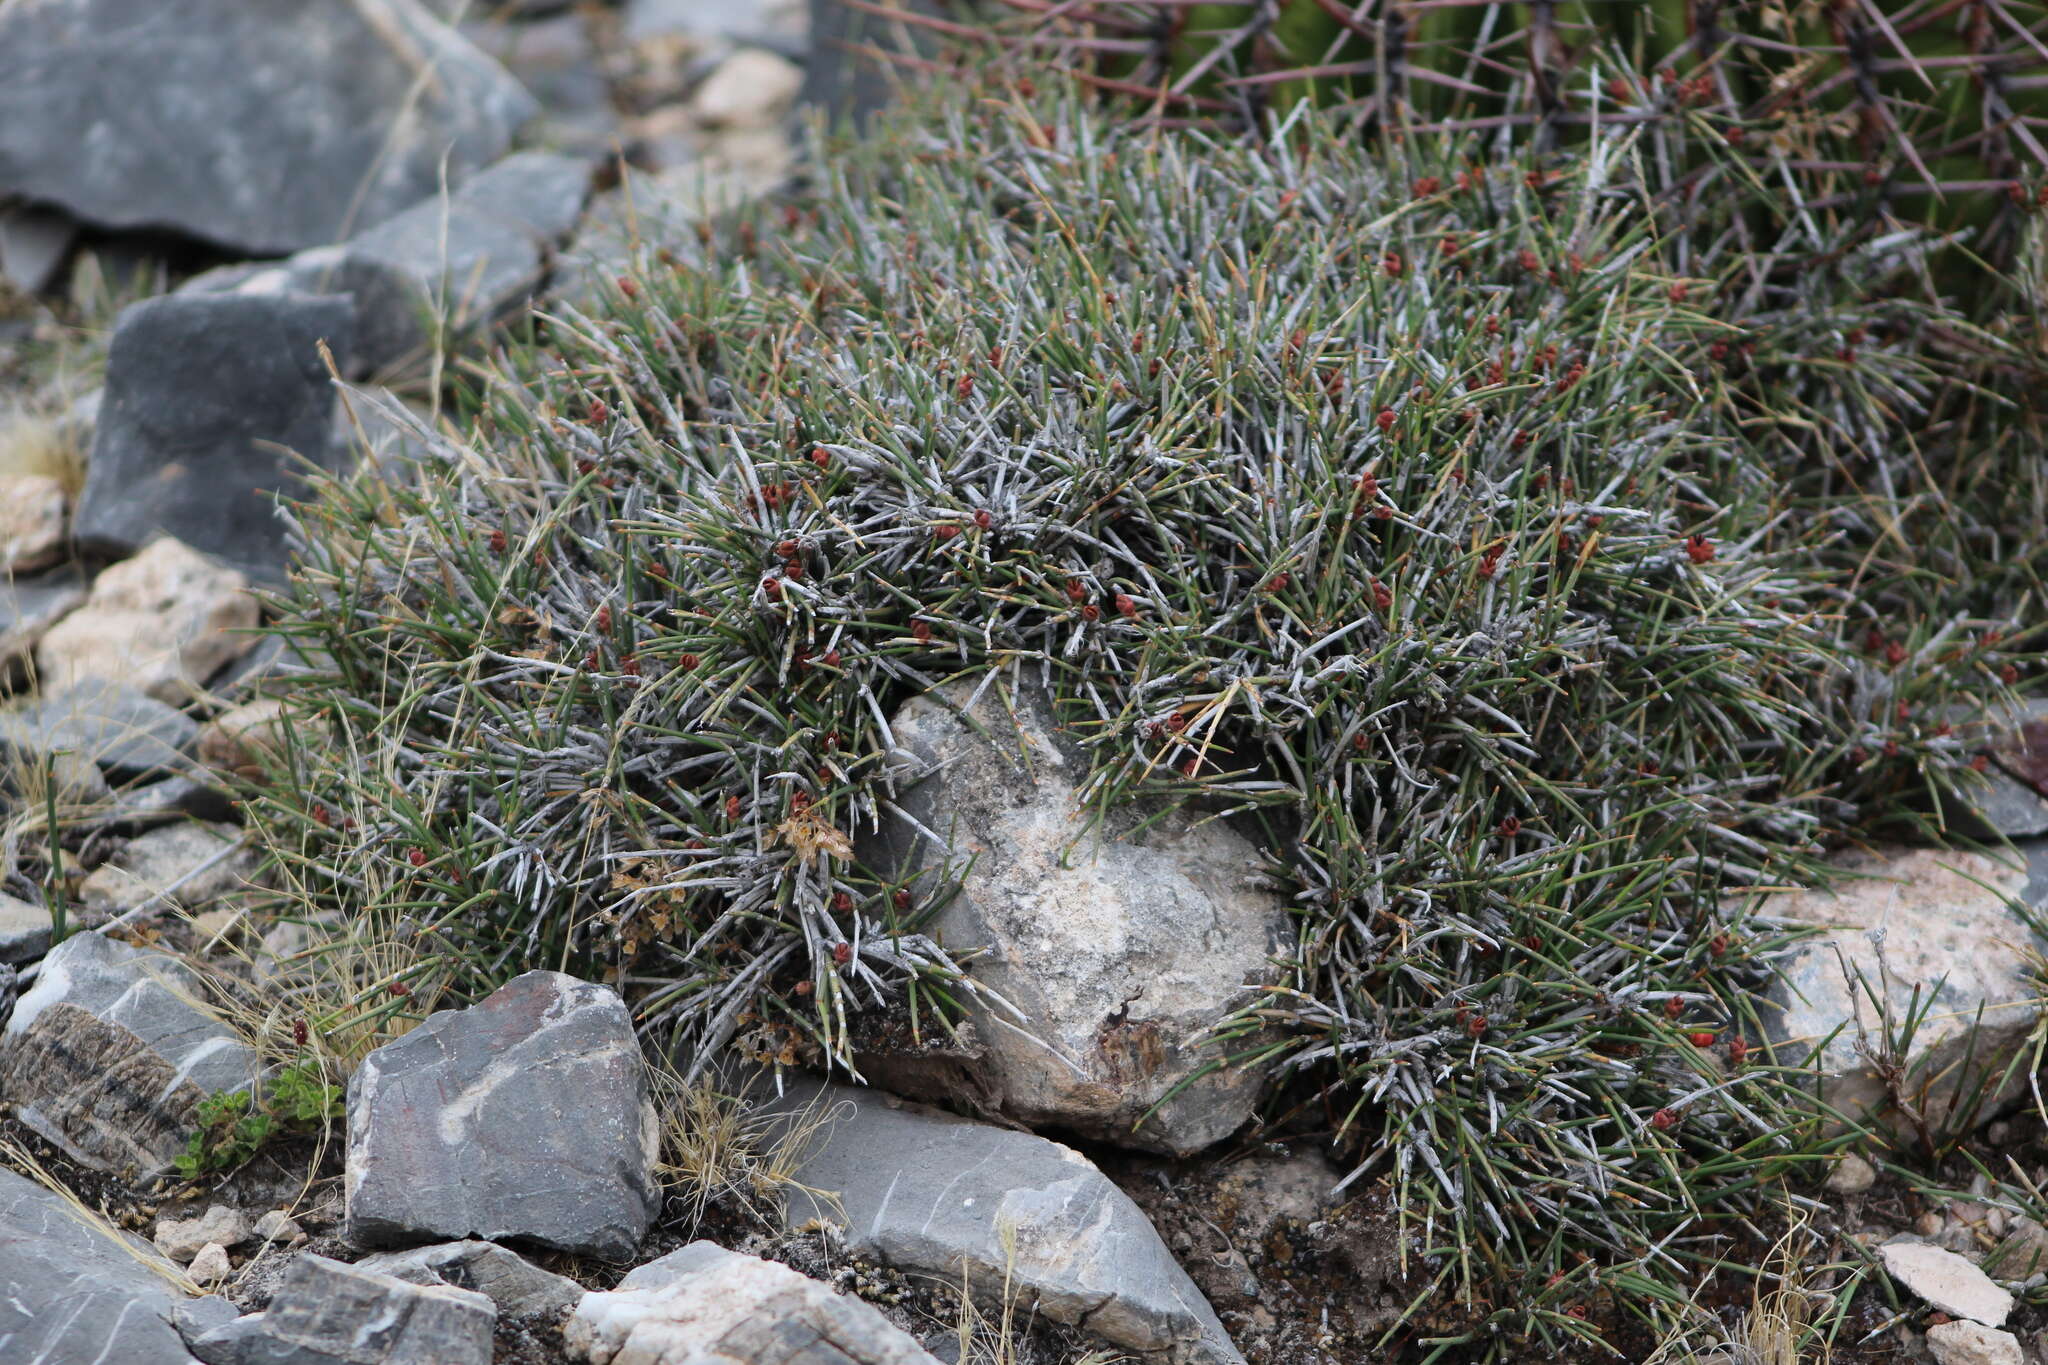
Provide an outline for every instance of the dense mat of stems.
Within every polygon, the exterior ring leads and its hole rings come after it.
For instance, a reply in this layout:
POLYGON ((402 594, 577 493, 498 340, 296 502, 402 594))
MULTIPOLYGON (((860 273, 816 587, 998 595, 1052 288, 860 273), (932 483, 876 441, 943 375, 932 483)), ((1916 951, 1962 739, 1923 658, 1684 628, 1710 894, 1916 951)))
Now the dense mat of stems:
POLYGON ((2037 602, 2037 578, 1963 580, 1920 557, 1996 554, 2014 533, 1896 479, 1882 459, 1955 383, 1939 340, 1998 348, 1937 308, 1877 293, 1922 248, 1908 235, 1849 246, 1829 268, 1780 273, 1733 248, 1662 237, 1627 136, 1561 166, 1416 141, 1386 158, 1304 109, 1262 144, 1106 124, 1065 95, 987 89, 911 114, 836 158, 806 195, 695 237, 653 242, 588 315, 564 309, 526 346, 479 370, 473 441, 430 456, 414 481, 343 483, 303 512, 306 552, 284 625, 310 660, 295 702, 344 741, 301 748, 291 780, 253 805, 316 902, 408 921, 436 987, 471 993, 535 964, 609 975, 686 1064, 721 1047, 842 1064, 875 1019, 943 1030, 974 974, 920 928, 948 888, 861 865, 856 843, 899 789, 887 718, 901 698, 960 675, 1009 691, 1047 685, 1093 762, 1089 802, 1188 801, 1261 837, 1300 917, 1288 978, 1222 1028, 1218 1054, 1273 1067, 1322 1096, 1340 1147, 1399 1193, 1429 1282, 1460 1290, 1472 1341, 1567 1338, 1682 1298, 1680 1270, 1723 1254, 1716 1220, 1819 1141, 1764 1047, 1755 1002, 1783 933, 1734 892, 1808 877, 1831 840, 1905 814, 1911 796, 1976 760, 1944 710, 2014 678, 2010 614, 2037 602), (1922 532, 1877 553, 1906 517, 1922 532))

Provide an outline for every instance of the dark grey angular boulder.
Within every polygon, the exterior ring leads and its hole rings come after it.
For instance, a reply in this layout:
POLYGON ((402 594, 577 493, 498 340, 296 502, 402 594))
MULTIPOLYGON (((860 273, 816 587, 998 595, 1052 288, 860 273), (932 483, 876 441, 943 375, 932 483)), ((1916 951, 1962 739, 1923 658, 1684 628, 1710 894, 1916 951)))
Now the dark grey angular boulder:
POLYGON ((53 202, 86 220, 116 228, 171 228, 252 254, 282 254, 343 237, 427 197, 446 180, 457 184, 501 155, 536 106, 510 75, 412 0, 376 0, 375 4, 306 0, 16 0, 0 7, 0 193, 53 202))
POLYGON ((190 1365, 190 1357, 173 1322, 186 1301, 164 1276, 178 1269, 140 1238, 86 1220, 58 1193, 0 1166, 0 1313, 0 1359, 27 1365, 92 1365, 95 1361, 129 1365, 190 1365))
POLYGON ((660 1199, 654 1175, 658 1130, 643 1058, 625 1005, 613 990, 550 971, 524 973, 470 1009, 436 1013, 409 1034, 370 1053, 348 1083, 345 1235, 359 1247, 384 1247, 453 1239, 516 1240, 613 1259, 629 1256, 645 1234, 660 1199))
POLYGON ((192 1354, 213 1365, 490 1365, 496 1310, 485 1296, 444 1285, 420 1285, 309 1253, 302 1253, 291 1263, 265 1311, 243 1317, 192 1338, 192 1354))
POLYGON ((125 555, 162 532, 266 581, 281 579, 286 550, 285 524, 277 515, 276 496, 300 492, 302 460, 327 469, 340 468, 332 437, 333 388, 319 349, 323 341, 344 365, 353 339, 352 306, 347 298, 285 293, 267 296, 177 294, 142 301, 122 311, 110 347, 105 395, 74 530, 81 544, 98 551, 125 555))
POLYGON ((126 779, 155 772, 182 773, 195 766, 188 756, 200 727, 181 711, 123 684, 95 680, 80 683, 16 711, 0 713, 0 741, 19 754, 32 756, 67 751, 89 758, 111 777, 126 779))
POLYGON ((259 1054, 195 1002, 204 998, 204 988, 186 966, 164 953, 132 947, 90 932, 75 934, 47 953, 33 987, 20 997, 0 1036, 0 1096, 22 1122, 79 1163, 102 1170, 134 1169, 146 1175, 167 1171, 194 1127, 194 1108, 207 1093, 250 1086, 262 1070, 259 1054))
POLYGON ((1178 1365, 1244 1365, 1240 1355, 1202 1293, 1173 1257, 1141 1209, 1079 1152, 1035 1135, 966 1120, 861 1088, 794 1080, 767 1108, 790 1119, 798 1159, 784 1207, 785 1226, 795 1230, 814 1221, 835 1229, 848 1252, 958 1283, 963 1272, 979 1294, 1010 1294, 1019 1307, 1095 1332, 1118 1346, 1178 1365), (801 1137, 820 1118, 814 1137, 801 1137))
POLYGON ((350 355, 337 358, 347 374, 361 378, 419 356, 436 337, 445 340, 498 317, 530 296, 541 280, 553 245, 578 221, 594 169, 588 158, 527 151, 504 159, 449 196, 434 196, 336 246, 308 250, 276 265, 227 267, 190 280, 180 293, 267 297, 297 293, 347 295, 355 305, 350 355))

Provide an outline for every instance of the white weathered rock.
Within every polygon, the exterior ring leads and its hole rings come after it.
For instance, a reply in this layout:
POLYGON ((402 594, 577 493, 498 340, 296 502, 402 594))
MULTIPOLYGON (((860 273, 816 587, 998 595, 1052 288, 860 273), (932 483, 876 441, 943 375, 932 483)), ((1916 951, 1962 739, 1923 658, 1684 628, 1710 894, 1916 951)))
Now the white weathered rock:
POLYGON ((79 886, 79 901, 89 910, 110 915, 123 913, 149 900, 196 909, 247 884, 258 866, 255 852, 241 845, 239 832, 230 827, 215 828, 195 823, 179 823, 152 830, 131 840, 115 857, 89 874, 79 886))
POLYGON ((1886 1270, 1906 1289, 1931 1306, 1954 1317, 1968 1318, 1994 1328, 2003 1325, 2013 1305, 2013 1296, 1990 1279, 1983 1270, 1964 1257, 1941 1248, 1917 1242, 1888 1242, 1878 1249, 1886 1270))
POLYGON ((218 1284, 230 1277, 233 1271, 231 1260, 225 1247, 219 1243, 207 1243, 191 1260, 186 1271, 194 1283, 206 1288, 218 1284))
POLYGON ((1852 1152, 1844 1154, 1836 1164, 1825 1182, 1826 1188, 1836 1193, 1847 1194, 1861 1193, 1868 1190, 1875 1184, 1877 1172, 1870 1162, 1857 1153, 1852 1152))
POLYGON ((915 1106, 868 1089, 789 1079, 780 1098, 761 1097, 765 1112, 782 1116, 800 1133, 815 1114, 828 1120, 816 1135, 791 1145, 799 1153, 783 1211, 786 1227, 827 1226, 851 1254, 956 1283, 965 1275, 980 1294, 1011 1297, 1020 1312, 1085 1327, 1121 1347, 1169 1365, 1244 1365, 1242 1358, 1202 1293, 1169 1251, 1141 1209, 1082 1154, 1048 1139, 915 1106))
POLYGON ((803 71, 782 56, 749 47, 733 53, 698 87, 691 99, 691 110, 700 122, 711 127, 762 126, 774 122, 790 107, 803 83, 803 71))
POLYGON ((63 484, 49 475, 35 474, 0 475, 0 575, 24 573, 47 567, 63 557, 69 499, 63 484))
MULTIPOLYGON (((1822 1100, 1852 1117, 1887 1103, 1885 1085, 1858 1049, 1858 1021, 1875 1046, 1884 1035, 1879 1002, 1902 1022, 1917 986, 1929 1007, 1907 1058, 1916 1103, 1935 1125, 1947 1123, 1951 1106, 1968 1100, 1986 1076, 2002 1070, 2033 1025, 2041 999, 2026 960, 2034 935, 2012 904, 2048 904, 2048 848, 2024 847, 2019 864, 1971 852, 1892 847, 1844 853, 1837 863, 1850 878, 1836 892, 1806 891, 1770 896, 1762 912, 1795 923, 1825 925, 1829 931, 1805 942, 1788 961, 1772 999, 1784 1007, 1776 1031, 1782 1055, 1795 1062, 1808 1054, 1817 1040, 1836 1033, 1819 1058, 1822 1100)), ((2023 1067, 1972 1114, 1955 1116, 1981 1123, 2018 1098, 2026 1084, 2023 1067)))
POLYGON ((94 583, 85 604, 45 631, 36 650, 42 685, 52 693, 85 681, 124 683, 173 704, 202 686, 208 676, 248 648, 253 638, 245 633, 258 623, 258 606, 243 575, 166 536, 103 572, 94 583))
POLYGON ((515 1253, 491 1242, 468 1240, 371 1255, 356 1263, 359 1267, 418 1284, 444 1284, 486 1295, 503 1315, 518 1317, 558 1314, 573 1306, 586 1292, 576 1282, 536 1267, 515 1253))
POLYGON ((168 1257, 182 1263, 189 1262, 211 1243, 230 1248, 248 1241, 252 1234, 246 1217, 237 1209, 216 1203, 198 1216, 185 1219, 160 1219, 153 1235, 154 1244, 168 1257))
POLYGON ((263 1214, 256 1222, 254 1228, 255 1237, 267 1242, 277 1242, 294 1245, 307 1239, 307 1234, 298 1222, 283 1209, 273 1209, 263 1214))
MULTIPOLYGON (((972 966, 971 978, 1015 1007, 1030 1038, 985 1005, 969 1008, 986 1056, 951 1074, 910 1078, 882 1057, 866 1074, 905 1093, 967 1101, 1025 1122, 1185 1156, 1228 1136, 1250 1115, 1265 1082, 1257 1071, 1219 1066, 1205 1033, 1281 971, 1275 962, 1293 933, 1283 900, 1263 883, 1258 850, 1231 826, 1175 815, 1134 836, 1130 816, 1107 836, 1087 834, 1077 795, 1086 760, 1055 733, 1046 702, 1020 704, 1014 729, 991 687, 974 710, 990 741, 929 696, 910 700, 891 721, 905 769, 932 774, 902 793, 878 865, 921 873, 919 896, 931 896, 973 856, 962 887, 932 920, 932 932, 951 950, 988 949, 972 966)), ((944 695, 957 704, 971 694, 957 685, 944 695)))
POLYGON ((866 1365, 938 1365, 934 1358, 870 1304, 840 1294, 783 1265, 729 1251, 708 1242, 696 1242, 631 1272, 616 1291, 585 1294, 564 1327, 564 1345, 571 1357, 602 1365, 796 1365, 811 1361, 866 1365))
POLYGON ((2025 1365, 2025 1358, 2017 1338, 2010 1333, 1992 1329, 1971 1321, 1952 1321, 1930 1327, 1926 1335, 1927 1345, 1939 1365, 2025 1365))
POLYGON ((534 970, 513 980, 470 1009, 438 1012, 405 1036, 370 1053, 348 1082, 346 1180, 348 1240, 367 1249, 446 1239, 519 1239, 586 1254, 622 1259, 638 1246, 660 1202, 654 1170, 660 1132, 630 1014, 614 990, 552 972, 534 970))

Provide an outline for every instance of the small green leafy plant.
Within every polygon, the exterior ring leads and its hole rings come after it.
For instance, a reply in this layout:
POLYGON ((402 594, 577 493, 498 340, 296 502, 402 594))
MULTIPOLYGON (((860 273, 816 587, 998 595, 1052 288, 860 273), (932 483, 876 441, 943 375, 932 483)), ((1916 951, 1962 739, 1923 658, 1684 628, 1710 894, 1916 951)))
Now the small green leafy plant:
POLYGON ((319 1059, 308 1057, 289 1062, 254 1090, 222 1091, 208 1096, 197 1105, 198 1128, 189 1138, 186 1151, 174 1160, 176 1172, 189 1181, 211 1173, 232 1171, 245 1164, 266 1144, 281 1137, 318 1132, 343 1115, 344 1088, 326 1080, 319 1059))

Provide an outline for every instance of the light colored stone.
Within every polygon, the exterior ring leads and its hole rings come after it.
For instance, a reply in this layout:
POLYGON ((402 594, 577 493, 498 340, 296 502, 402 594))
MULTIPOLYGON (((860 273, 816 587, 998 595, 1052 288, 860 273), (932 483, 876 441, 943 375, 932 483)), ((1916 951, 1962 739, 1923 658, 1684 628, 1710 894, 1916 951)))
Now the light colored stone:
MULTIPOLYGON (((917 879, 919 897, 932 898, 973 859, 962 885, 931 920, 931 933, 951 951, 987 950, 972 963, 971 980, 1015 1007, 1015 1018, 984 1002, 968 1008, 985 1056, 943 1073, 921 1059, 911 1074, 884 1057, 860 1060, 865 1075, 894 1090, 999 1111, 1032 1127, 1054 1127, 1118 1143, 1186 1156, 1226 1137, 1248 1118, 1265 1084, 1259 1071, 1220 1066, 1206 1034, 1258 989, 1279 980, 1277 961, 1294 932, 1283 900, 1263 882, 1258 850, 1229 824, 1172 814, 1137 834, 1138 815, 1121 812, 1108 830, 1086 833, 1078 790, 1087 761, 1055 728, 1043 696, 1020 697, 1015 727, 991 686, 973 712, 987 740, 934 697, 913 698, 892 719, 898 767, 907 777, 870 863, 917 879)), ((957 705, 972 694, 957 684, 942 695, 957 705)))
POLYGON ((1927 1345, 1939 1365, 2026 1365, 2018 1339, 2011 1334, 1968 1321, 1952 1321, 1930 1327, 1926 1335, 1927 1345))
POLYGON ((1868 1190, 1875 1184, 1877 1173, 1873 1165, 1859 1154, 1851 1152, 1845 1154, 1836 1164, 1825 1182, 1827 1189, 1840 1194, 1857 1194, 1868 1190))
POLYGON ((206 1288, 220 1283, 232 1275, 232 1264, 226 1248, 218 1243, 209 1243, 194 1256, 187 1268, 187 1273, 196 1284, 206 1288))
POLYGON ((654 1177, 659 1131, 640 1048, 625 1004, 613 990, 546 970, 519 976, 471 1008, 436 1013, 405 1036, 370 1053, 348 1082, 346 1178, 347 1238, 359 1247, 378 1248, 442 1239, 519 1239, 565 1250, 617 1259, 630 1255, 646 1232, 661 1197, 654 1177))
POLYGON ((390 1275, 413 1284, 445 1284, 486 1295, 497 1307, 501 1314, 517 1317, 556 1315, 573 1306, 585 1291, 575 1282, 536 1267, 512 1251, 491 1242, 468 1240, 371 1255, 356 1263, 360 1268, 390 1275))
POLYGON ((273 1209, 262 1215, 255 1224, 254 1235, 265 1242, 277 1242, 294 1245, 307 1239, 307 1234, 298 1222, 282 1209, 273 1209))
POLYGON ((181 822, 152 830, 131 840, 114 858, 88 875, 79 886, 78 899, 89 911, 118 915, 153 899, 194 910, 247 885, 257 868, 257 854, 241 845, 239 830, 181 822))
POLYGON ((701 1240, 630 1273, 617 1291, 585 1294, 564 1327, 564 1345, 570 1357, 599 1365, 761 1365, 938 1365, 934 1358, 871 1305, 846 1296, 783 1265, 736 1253, 701 1240))
POLYGON ((693 92, 691 109, 700 122, 712 127, 762 126, 773 122, 789 109, 803 83, 803 71, 785 58, 763 50, 748 48, 733 53, 693 92))
POLYGON ((152 1237, 159 1250, 172 1259, 181 1262, 189 1262, 211 1243, 230 1248, 248 1241, 252 1235, 248 1220, 238 1209, 216 1203, 199 1216, 183 1219, 160 1219, 152 1237))
POLYGON ((2023 846, 2016 862, 1970 852, 1894 847, 1850 851, 1837 860, 1848 879, 1836 890, 1781 893, 1767 898, 1761 913, 1793 923, 1826 926, 1828 931, 1801 944, 1784 965, 1784 978, 1772 996, 1783 1012, 1774 1031, 1782 1059, 1797 1062, 1822 1038, 1835 1033, 1818 1060, 1822 1099, 1851 1118, 1888 1103, 1885 1084, 1858 1047, 1858 1023, 1874 1047, 1881 1043, 1887 1009, 1898 1026, 1919 987, 1927 1012, 1906 1059, 1914 1101, 1933 1124, 1986 1121, 2019 1097, 2026 1083, 2023 1066, 1971 1113, 1950 1115, 1951 1107, 1968 1101, 1987 1076, 2003 1069, 2034 1024, 2041 996, 2027 962, 2034 935, 2012 904, 2048 905, 2048 846, 2023 846))
POLYGON ((0 475, 0 574, 24 573, 47 567, 63 557, 69 498, 63 485, 54 477, 38 474, 0 475))
POLYGON ((101 573, 84 604, 44 632, 35 652, 43 686, 53 692, 87 680, 126 683, 160 700, 175 703, 201 688, 208 676, 248 648, 253 638, 245 633, 258 623, 258 607, 244 576, 166 536, 101 573))
POLYGON ((264 755, 276 756, 284 751, 290 729, 282 699, 258 698, 225 711, 201 727, 197 736, 196 751, 201 761, 218 770, 228 772, 258 764, 264 755))
POLYGON ((197 735, 197 725, 180 711, 121 682, 89 680, 0 713, 0 742, 20 754, 35 756, 71 754, 121 779, 185 770, 192 766, 185 753, 197 735))
POLYGON ((830 1229, 848 1253, 958 1284, 964 1273, 979 1294, 1009 1295, 1020 1313, 1085 1327, 1118 1346, 1170 1365, 1244 1365, 1242 1358, 1200 1290, 1176 1261, 1140 1208, 1079 1152, 1035 1135, 958 1118, 867 1089, 786 1078, 781 1096, 759 1095, 762 1110, 788 1122, 794 1167, 782 1214, 790 1231, 815 1224, 830 1229))
POLYGON ((1992 1327, 2002 1326, 2012 1308, 2013 1296, 1993 1282, 1984 1271, 1967 1259, 1948 1250, 1918 1242, 1889 1242, 1878 1249, 1885 1268, 1902 1286, 1929 1305, 1952 1316, 1971 1319, 1992 1327))

